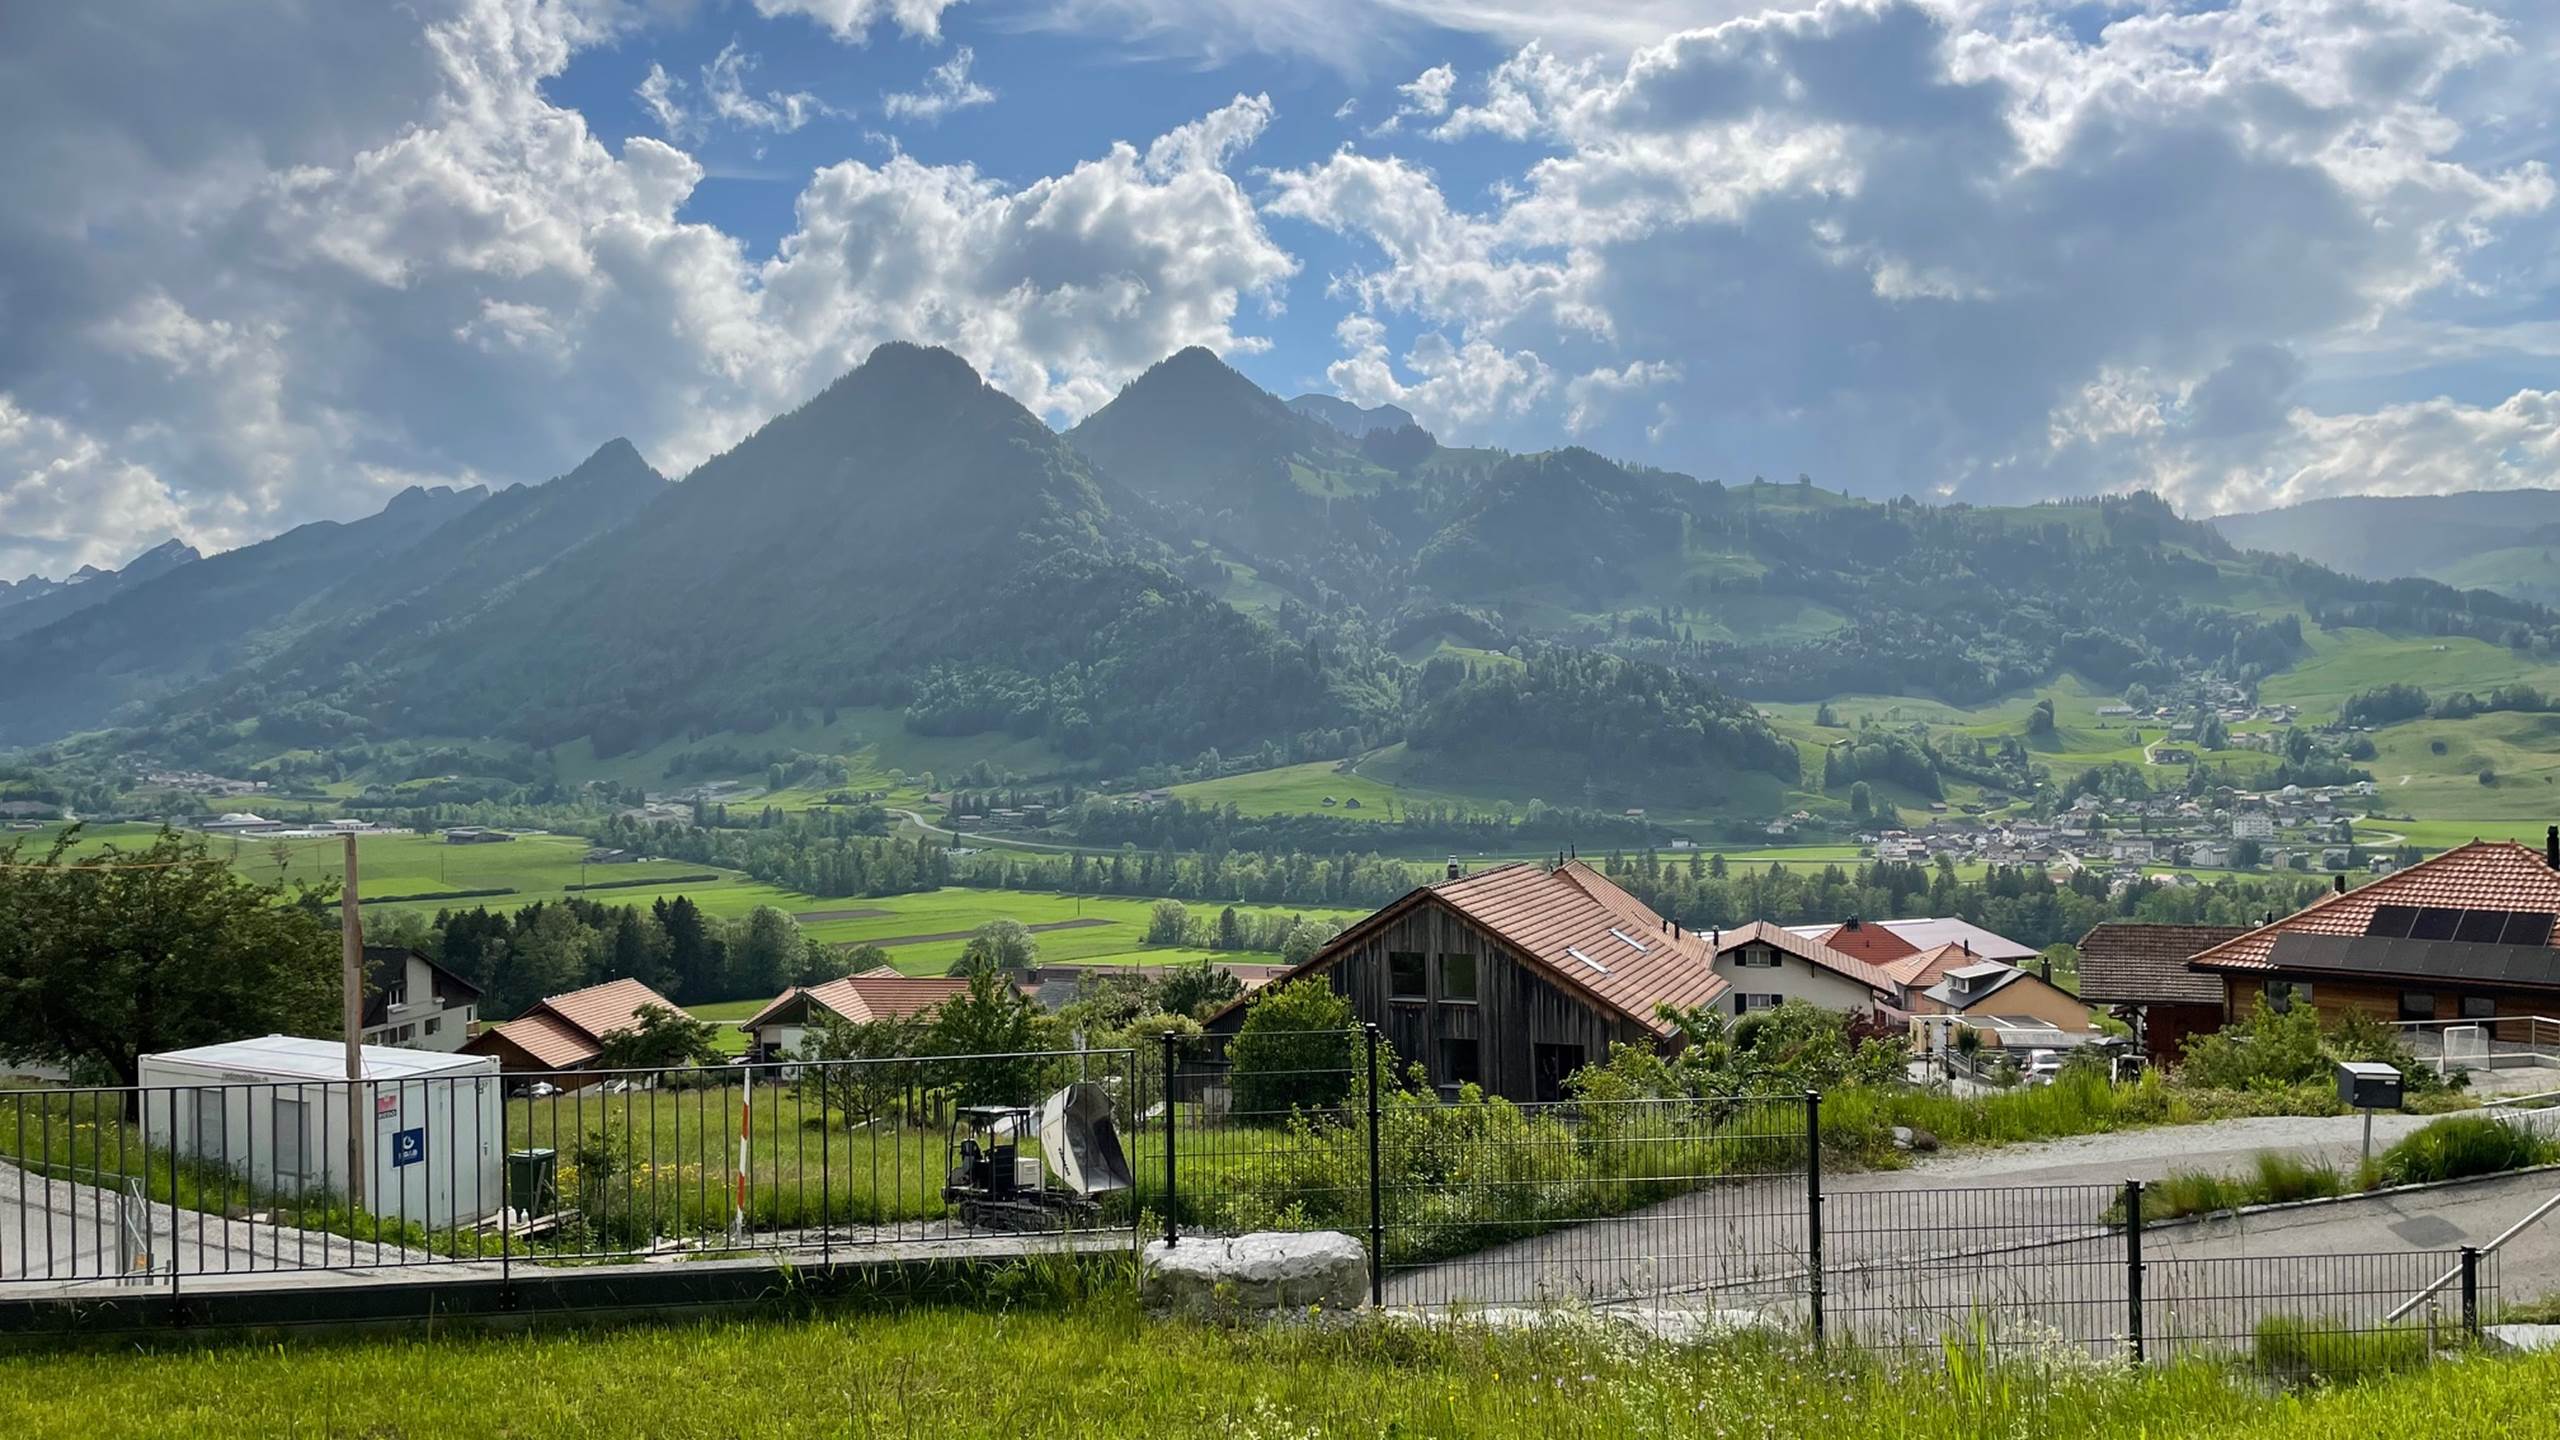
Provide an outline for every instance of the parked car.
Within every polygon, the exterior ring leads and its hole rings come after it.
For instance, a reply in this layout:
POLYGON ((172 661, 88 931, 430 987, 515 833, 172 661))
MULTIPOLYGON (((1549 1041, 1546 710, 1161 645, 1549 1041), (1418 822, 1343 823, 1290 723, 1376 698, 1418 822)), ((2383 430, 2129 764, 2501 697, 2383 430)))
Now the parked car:
POLYGON ((2022 1070, 2022 1083, 2029 1086, 2048 1085, 2060 1074, 2063 1062, 2061 1053, 2056 1049, 2041 1048, 2030 1051, 2022 1070))

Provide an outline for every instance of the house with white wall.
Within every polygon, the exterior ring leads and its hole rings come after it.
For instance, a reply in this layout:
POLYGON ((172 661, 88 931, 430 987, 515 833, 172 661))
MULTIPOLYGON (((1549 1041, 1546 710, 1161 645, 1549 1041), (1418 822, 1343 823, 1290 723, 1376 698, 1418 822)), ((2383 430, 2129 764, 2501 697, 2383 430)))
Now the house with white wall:
POLYGON ((459 1051, 470 1038, 481 991, 468 980, 405 945, 365 945, 365 1006, 362 1016, 362 1044, 449 1053, 459 1051))
POLYGON ((1719 1002, 1735 1016, 1797 1000, 1826 1009, 1850 1013, 1872 1013, 1892 1005, 1899 988, 1879 968, 1819 941, 1762 920, 1738 928, 1710 934, 1710 970, 1729 987, 1719 1002))

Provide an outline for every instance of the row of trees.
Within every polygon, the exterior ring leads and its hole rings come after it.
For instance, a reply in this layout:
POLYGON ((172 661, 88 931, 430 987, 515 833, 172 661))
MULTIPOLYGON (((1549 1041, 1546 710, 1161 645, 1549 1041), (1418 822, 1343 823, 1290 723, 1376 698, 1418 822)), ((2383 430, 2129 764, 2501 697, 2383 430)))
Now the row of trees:
POLYGON ((371 939, 412 946, 481 988, 483 1014, 505 1016, 518 1013, 546 995, 622 978, 636 978, 683 1004, 768 997, 793 984, 816 983, 886 959, 876 946, 846 955, 807 937, 790 915, 767 905, 736 919, 708 914, 687 897, 679 896, 647 906, 611 905, 580 898, 536 902, 511 910, 441 910, 430 919, 411 913, 375 917, 369 924, 371 939))

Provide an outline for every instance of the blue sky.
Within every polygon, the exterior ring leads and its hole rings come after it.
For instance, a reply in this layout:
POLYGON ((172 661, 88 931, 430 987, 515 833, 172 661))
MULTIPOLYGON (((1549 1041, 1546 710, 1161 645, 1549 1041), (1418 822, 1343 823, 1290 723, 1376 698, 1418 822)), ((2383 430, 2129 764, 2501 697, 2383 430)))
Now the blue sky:
POLYGON ((1568 443, 1707 477, 1809 474, 1849 491, 1997 503, 2148 487, 2201 514, 2340 495, 2560 484, 2559 7, 2523 0, 1639 0, 1579 9, 1518 0, 420 0, 402 7, 130 0, 113 7, 12 7, 0 19, 0 168, 18 179, 0 218, 0 575, 116 563, 174 533, 210 550, 377 508, 402 485, 540 480, 618 434, 678 475, 895 338, 949 346, 1052 424, 1071 424, 1172 349, 1204 343, 1269 389, 1402 404, 1447 440, 1533 450, 1568 443))

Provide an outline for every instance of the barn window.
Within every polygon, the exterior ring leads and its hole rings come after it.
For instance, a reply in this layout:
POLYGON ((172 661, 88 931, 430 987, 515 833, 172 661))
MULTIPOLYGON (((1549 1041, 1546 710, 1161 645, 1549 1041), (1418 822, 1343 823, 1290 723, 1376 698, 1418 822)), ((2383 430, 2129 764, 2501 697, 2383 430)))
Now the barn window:
POLYGON ((1426 1000, 1428 996, 1426 957, 1422 952, 1388 952, 1389 998, 1397 1000, 1426 1000))
POLYGON ((2269 1009, 2277 1013, 2286 1013, 2297 1002, 2308 1004, 2312 999, 2312 985, 2308 982, 2277 980, 2270 980, 2266 982, 2265 997, 2269 1009))
POLYGON ((1774 949, 1758 946, 1743 948, 1738 954, 1737 964, 1743 968, 1778 968, 1781 963, 1780 957, 1774 949))
POLYGON ((1444 953, 1439 956, 1441 999, 1448 1003, 1474 1003, 1478 997, 1476 956, 1466 953, 1444 953))
POLYGON ((1783 1003, 1784 996, 1774 993, 1748 993, 1736 992, 1734 999, 1734 1011, 1738 1016, 1754 1010, 1773 1009, 1783 1003))
POLYGON ((1441 1072, 1440 1083, 1443 1088, 1452 1088, 1465 1084, 1481 1084, 1478 1040, 1471 1037, 1447 1037, 1440 1041, 1441 1072))
POLYGON ((2435 1019, 2435 998, 2432 992, 2418 991, 2402 991, 2399 998, 2399 1019, 2403 1021, 2429 1021, 2435 1019))
POLYGON ((2460 1002, 2461 1018, 2468 1020, 2494 1019, 2497 1012, 2494 996, 2463 996, 2460 1002))

